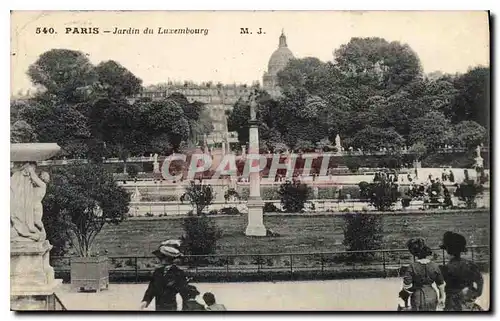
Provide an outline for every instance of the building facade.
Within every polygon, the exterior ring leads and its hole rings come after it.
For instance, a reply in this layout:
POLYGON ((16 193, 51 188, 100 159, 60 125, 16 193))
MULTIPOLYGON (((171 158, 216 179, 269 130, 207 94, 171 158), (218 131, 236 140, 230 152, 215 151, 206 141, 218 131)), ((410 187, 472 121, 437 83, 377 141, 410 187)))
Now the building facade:
MULTIPOLYGON (((207 138, 209 144, 232 143, 238 142, 237 134, 234 132, 228 132, 226 112, 232 110, 234 104, 241 98, 246 99, 253 89, 261 86, 258 82, 254 82, 251 86, 245 85, 235 85, 214 84, 211 82, 197 84, 190 82, 168 82, 170 83, 151 86, 145 89, 139 96, 155 99, 163 99, 174 93, 181 93, 191 102, 198 101, 206 104, 213 124, 214 130, 207 138)), ((268 70, 263 74, 262 88, 275 97, 279 95, 280 91, 278 85, 278 72, 285 68, 290 59, 295 58, 288 47, 285 34, 282 32, 279 38, 278 48, 272 54, 268 63, 268 70)))

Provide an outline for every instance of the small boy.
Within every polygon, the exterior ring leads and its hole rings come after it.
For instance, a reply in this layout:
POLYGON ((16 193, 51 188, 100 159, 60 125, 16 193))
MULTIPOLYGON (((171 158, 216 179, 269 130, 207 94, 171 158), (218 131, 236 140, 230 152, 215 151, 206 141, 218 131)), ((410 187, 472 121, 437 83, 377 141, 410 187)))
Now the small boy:
POLYGON ((185 294, 184 295, 187 300, 183 303, 183 311, 205 311, 205 310, 204 306, 196 301, 196 297, 200 294, 196 287, 192 285, 188 285, 185 290, 185 294))
POLYGON ((216 301, 214 294, 210 292, 206 292, 203 296, 203 300, 204 300, 207 306, 206 309, 208 311, 226 311, 226 310, 225 306, 221 304, 217 304, 216 301))

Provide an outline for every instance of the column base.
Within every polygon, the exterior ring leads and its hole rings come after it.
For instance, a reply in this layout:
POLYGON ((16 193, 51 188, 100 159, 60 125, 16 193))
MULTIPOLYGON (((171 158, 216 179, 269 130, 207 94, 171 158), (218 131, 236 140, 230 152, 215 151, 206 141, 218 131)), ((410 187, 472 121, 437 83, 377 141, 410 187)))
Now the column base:
POLYGON ((248 236, 261 236, 259 237, 265 236, 267 235, 267 231, 264 225, 254 225, 252 226, 248 225, 245 231, 245 235, 248 236))
POLYGON ((260 199, 250 198, 247 203, 248 211, 248 223, 245 232, 245 236, 267 236, 267 231, 263 223, 263 208, 264 202, 260 199))

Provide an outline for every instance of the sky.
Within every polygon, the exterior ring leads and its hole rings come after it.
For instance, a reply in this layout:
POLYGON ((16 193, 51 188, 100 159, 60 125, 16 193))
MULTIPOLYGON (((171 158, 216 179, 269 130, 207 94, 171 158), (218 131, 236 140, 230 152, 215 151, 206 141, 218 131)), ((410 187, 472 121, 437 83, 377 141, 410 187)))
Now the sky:
POLYGON ((11 94, 33 88, 26 74, 27 69, 43 52, 56 48, 79 50, 87 54, 93 64, 108 60, 115 60, 131 71, 147 85, 165 82, 190 80, 196 82, 209 81, 227 83, 250 83, 262 80, 262 75, 266 71, 269 58, 278 45, 278 39, 283 28, 287 38, 288 46, 296 58, 316 57, 324 61, 332 61, 334 50, 349 42, 351 37, 379 37, 408 44, 418 54, 425 73, 436 71, 447 73, 466 72, 468 68, 480 65, 489 66, 489 28, 487 12, 477 11, 310 11, 224 11, 187 12, 175 11, 117 11, 56 11, 34 12, 25 11, 11 13, 11 94), (208 29, 208 35, 159 34, 158 29, 187 28, 194 29, 208 29), (65 34, 66 28, 99 28, 100 34, 65 34), (116 29, 138 28, 141 34, 121 34, 103 33, 104 29, 112 32, 116 29), (36 28, 53 28, 57 34, 36 33, 36 28), (252 34, 240 34, 240 28, 249 28, 252 34), (145 28, 151 28, 155 34, 143 34, 145 28), (259 27, 264 32, 258 36, 259 27))

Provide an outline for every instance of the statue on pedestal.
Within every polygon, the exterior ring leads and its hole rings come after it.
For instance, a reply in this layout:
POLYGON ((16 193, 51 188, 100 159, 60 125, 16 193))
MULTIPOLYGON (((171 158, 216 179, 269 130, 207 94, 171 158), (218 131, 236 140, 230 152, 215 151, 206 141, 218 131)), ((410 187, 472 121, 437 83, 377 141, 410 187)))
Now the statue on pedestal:
POLYGON ((158 160, 158 154, 155 153, 153 157, 153 172, 155 173, 159 173, 160 171, 158 160))
POLYGON ((335 140, 335 147, 337 148, 337 152, 341 152, 342 151, 341 140, 340 141, 340 137, 337 133, 335 140))
POLYGON ((475 165, 473 166, 477 169, 480 169, 484 167, 484 160, 481 156, 481 146, 478 145, 476 149, 476 156, 474 160, 475 160, 475 165))

